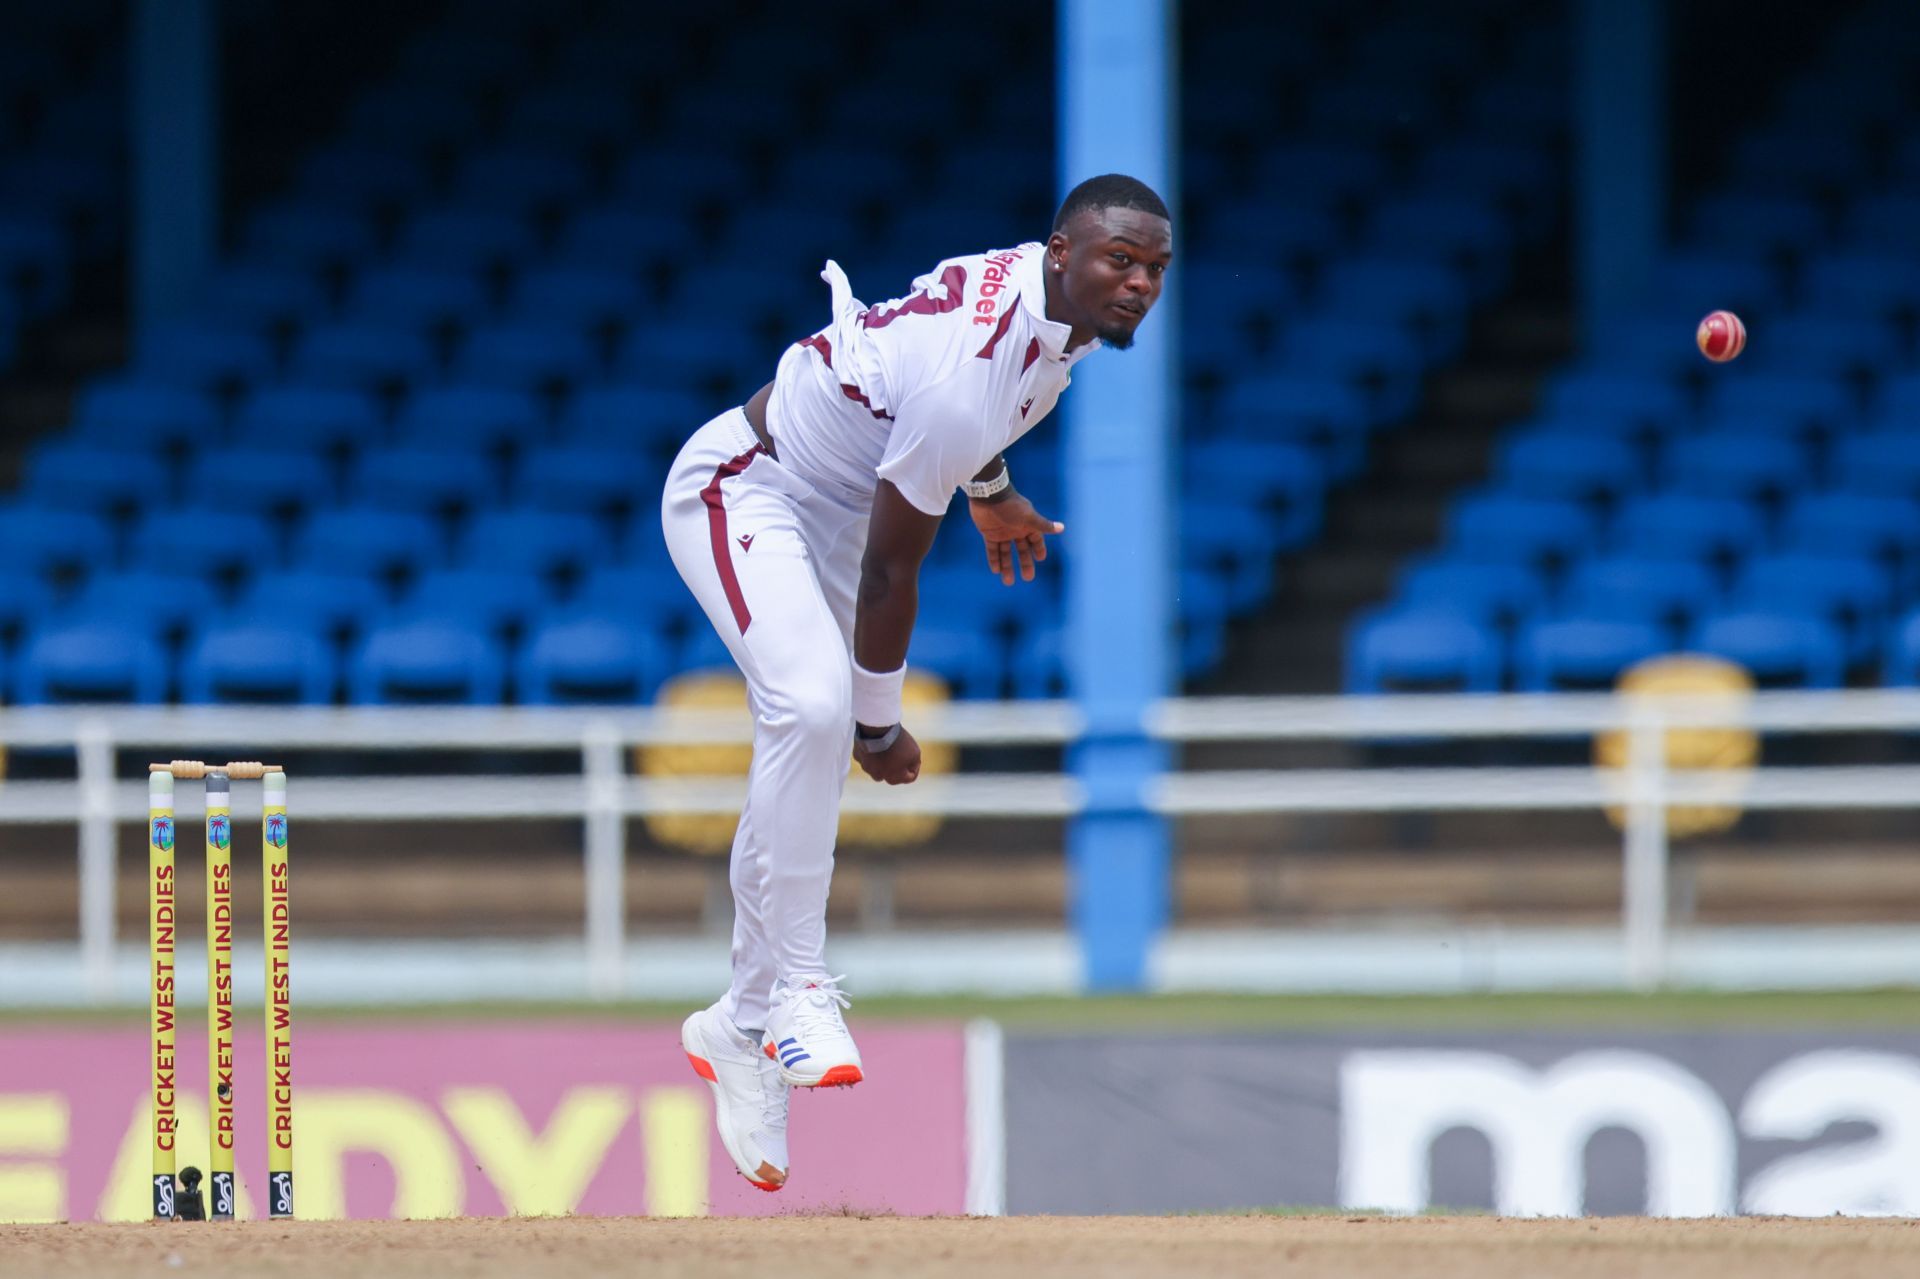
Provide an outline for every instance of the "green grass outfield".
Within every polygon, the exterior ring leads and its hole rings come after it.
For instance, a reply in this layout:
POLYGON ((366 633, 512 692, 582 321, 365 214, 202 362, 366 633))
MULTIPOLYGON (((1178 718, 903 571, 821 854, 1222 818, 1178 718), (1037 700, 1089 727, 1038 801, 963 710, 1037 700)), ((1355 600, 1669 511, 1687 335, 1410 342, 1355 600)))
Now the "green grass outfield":
MULTIPOLYGON (((1422 996, 1185 995, 1017 998, 856 998, 854 1022, 992 1019, 1024 1032, 1049 1031, 1340 1028, 1424 1029, 1751 1026, 1920 1027, 1920 988, 1864 991, 1749 993, 1678 991, 1647 995, 1620 993, 1513 994, 1422 996)), ((678 1022, 693 1007, 691 1002, 509 1003, 337 1007, 301 1006, 296 995, 295 1021, 527 1018, 554 1017, 678 1022)), ((143 1022, 144 1009, 109 1012, 0 1011, 0 1024, 143 1022)))

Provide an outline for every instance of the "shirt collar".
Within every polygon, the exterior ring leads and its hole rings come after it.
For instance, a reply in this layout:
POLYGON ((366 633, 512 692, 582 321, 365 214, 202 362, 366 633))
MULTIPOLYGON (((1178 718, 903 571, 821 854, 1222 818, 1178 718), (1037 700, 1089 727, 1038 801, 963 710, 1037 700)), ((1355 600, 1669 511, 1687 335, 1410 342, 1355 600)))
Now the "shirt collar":
POLYGON ((1098 339, 1093 339, 1069 353, 1066 348, 1071 336, 1071 326, 1051 319, 1046 315, 1045 260, 1044 246, 1036 242, 1020 247, 1021 258, 1013 264, 1012 272, 1019 288, 1020 304, 1034 322, 1036 336, 1048 357, 1071 365, 1101 345, 1098 339))

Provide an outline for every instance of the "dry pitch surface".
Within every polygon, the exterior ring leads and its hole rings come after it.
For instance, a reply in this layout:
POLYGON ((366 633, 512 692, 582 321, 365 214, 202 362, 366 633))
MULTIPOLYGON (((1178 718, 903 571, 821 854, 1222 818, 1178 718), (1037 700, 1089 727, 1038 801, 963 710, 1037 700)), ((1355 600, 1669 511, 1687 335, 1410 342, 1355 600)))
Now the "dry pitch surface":
POLYGON ((920 1219, 814 1216, 755 1220, 576 1219, 129 1225, 0 1226, 0 1275, 113 1276, 404 1276, 703 1277, 982 1276, 1123 1276, 1127 1275, 1421 1277, 1739 1276, 1743 1279, 1920 1275, 1920 1222, 1862 1219, 1654 1221, 1635 1219, 1517 1221, 1483 1218, 1264 1217, 920 1219))

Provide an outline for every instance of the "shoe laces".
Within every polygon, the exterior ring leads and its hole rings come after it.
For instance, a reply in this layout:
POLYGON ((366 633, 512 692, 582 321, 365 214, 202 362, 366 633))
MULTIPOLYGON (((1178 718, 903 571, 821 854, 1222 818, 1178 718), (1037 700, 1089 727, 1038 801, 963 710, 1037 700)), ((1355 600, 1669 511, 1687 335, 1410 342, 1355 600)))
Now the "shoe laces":
POLYGON ((840 1011, 851 1006, 851 999, 837 986, 845 975, 789 980, 786 990, 797 1027, 803 1032, 845 1033, 840 1011))

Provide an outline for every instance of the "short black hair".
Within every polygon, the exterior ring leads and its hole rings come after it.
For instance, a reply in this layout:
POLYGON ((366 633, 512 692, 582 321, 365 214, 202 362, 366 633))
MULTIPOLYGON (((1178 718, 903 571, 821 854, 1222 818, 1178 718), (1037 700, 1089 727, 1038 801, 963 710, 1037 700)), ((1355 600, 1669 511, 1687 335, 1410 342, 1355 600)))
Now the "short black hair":
POLYGON ((1052 227, 1053 232, 1060 232, 1072 217, 1083 211, 1100 211, 1111 208, 1129 208, 1171 221, 1170 212, 1161 197, 1146 184, 1131 176, 1120 174, 1104 174, 1084 180, 1069 192, 1060 206, 1052 227))

